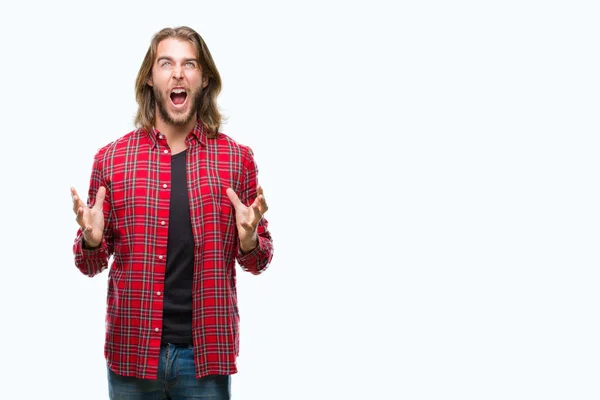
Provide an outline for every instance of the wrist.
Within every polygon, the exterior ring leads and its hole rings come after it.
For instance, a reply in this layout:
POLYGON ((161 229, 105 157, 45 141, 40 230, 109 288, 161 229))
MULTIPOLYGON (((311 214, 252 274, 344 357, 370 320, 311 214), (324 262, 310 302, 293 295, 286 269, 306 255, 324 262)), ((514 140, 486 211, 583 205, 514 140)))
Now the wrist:
POLYGON ((242 252, 246 254, 252 251, 257 247, 258 247, 258 237, 256 236, 249 240, 240 241, 240 248, 242 252))
POLYGON ((82 247, 85 249, 89 250, 93 250, 99 248, 102 242, 100 241, 99 243, 95 244, 89 242, 84 238, 82 238, 82 247))

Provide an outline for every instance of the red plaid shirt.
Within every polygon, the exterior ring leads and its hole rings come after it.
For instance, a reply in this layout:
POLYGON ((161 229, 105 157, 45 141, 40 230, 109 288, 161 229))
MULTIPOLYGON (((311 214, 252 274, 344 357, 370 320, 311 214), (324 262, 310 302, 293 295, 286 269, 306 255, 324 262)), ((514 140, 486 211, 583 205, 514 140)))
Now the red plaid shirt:
MULTIPOLYGON (((82 234, 79 228, 73 247, 76 267, 84 274, 91 277, 107 268, 110 257, 114 256, 108 273, 105 354, 109 367, 118 374, 153 379, 157 378, 162 329, 163 293, 167 254, 171 176, 171 153, 164 136, 154 129, 152 133, 138 128, 104 147, 95 154, 88 195, 88 205, 93 206, 99 186, 106 186, 107 192, 103 208, 105 221, 103 242, 99 248, 90 250, 82 247, 82 234)), ((273 246, 266 218, 258 226, 259 246, 246 255, 240 250, 233 206, 225 191, 230 186, 246 206, 255 200, 258 171, 250 148, 237 143, 226 135, 220 133, 217 138, 208 138, 202 124, 198 123, 187 138, 187 181, 194 241, 193 313, 192 330, 197 377, 213 374, 232 374, 237 372, 236 359, 239 352, 239 343, 235 261, 246 271, 259 275, 267 268, 273 256, 273 246)))

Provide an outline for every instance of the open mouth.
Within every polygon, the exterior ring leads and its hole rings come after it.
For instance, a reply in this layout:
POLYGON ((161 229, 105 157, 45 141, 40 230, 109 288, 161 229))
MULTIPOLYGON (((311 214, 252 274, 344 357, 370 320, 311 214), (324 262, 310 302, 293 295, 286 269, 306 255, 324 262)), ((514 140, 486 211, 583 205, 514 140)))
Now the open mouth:
POLYGON ((186 101, 187 97, 187 93, 185 89, 183 88, 174 88, 171 90, 170 97, 171 101, 175 106, 179 106, 183 105, 186 101))

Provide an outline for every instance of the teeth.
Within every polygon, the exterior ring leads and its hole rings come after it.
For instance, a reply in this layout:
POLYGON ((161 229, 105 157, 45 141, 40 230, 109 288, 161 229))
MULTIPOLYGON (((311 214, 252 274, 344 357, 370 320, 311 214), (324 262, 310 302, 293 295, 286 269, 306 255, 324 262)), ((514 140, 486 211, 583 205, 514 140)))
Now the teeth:
POLYGON ((173 93, 184 93, 186 92, 185 89, 179 88, 175 88, 177 89, 173 89, 172 92, 173 93))

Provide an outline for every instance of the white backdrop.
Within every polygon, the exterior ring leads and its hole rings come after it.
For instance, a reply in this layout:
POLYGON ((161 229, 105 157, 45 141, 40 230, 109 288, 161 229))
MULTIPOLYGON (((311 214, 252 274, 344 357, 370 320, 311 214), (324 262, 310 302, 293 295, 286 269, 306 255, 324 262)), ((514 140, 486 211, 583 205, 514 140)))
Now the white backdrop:
POLYGON ((93 155, 98 148, 133 129, 135 77, 153 33, 166 26, 190 25, 205 38, 225 83, 219 103, 229 120, 222 131, 253 148, 270 209, 267 214, 276 251, 270 269, 259 277, 239 272, 241 327, 240 371, 232 380, 235 400, 300 399, 599 399, 600 360, 598 242, 600 238, 599 145, 600 68, 598 10, 592 1, 520 1, 494 2, 458 1, 385 2, 381 1, 223 2, 180 1, 108 2, 22 2, 0 6, 2 129, 3 154, 0 158, 3 213, 1 319, 3 338, 2 398, 48 398, 107 399, 103 352, 106 272, 90 280, 75 269, 71 248, 77 226, 71 210, 70 185, 86 194, 93 155))

